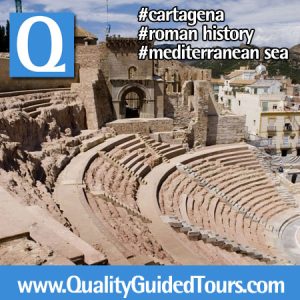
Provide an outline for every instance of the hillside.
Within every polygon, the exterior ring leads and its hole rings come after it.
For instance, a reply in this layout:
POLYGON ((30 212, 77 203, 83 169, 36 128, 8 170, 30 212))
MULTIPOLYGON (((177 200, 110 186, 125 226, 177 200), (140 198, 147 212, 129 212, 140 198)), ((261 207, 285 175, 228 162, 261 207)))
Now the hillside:
MULTIPOLYGON (((267 67, 270 76, 283 75, 291 78, 294 83, 300 83, 300 44, 290 48, 290 59, 287 61, 264 61, 264 63, 267 67)), ((189 64, 197 67, 204 68, 208 68, 212 69, 212 73, 213 77, 218 78, 222 75, 230 72, 235 69, 239 69, 241 65, 242 66, 248 66, 253 69, 259 64, 259 61, 235 61, 229 60, 215 61, 211 61, 206 60, 202 61, 195 61, 189 64)), ((241 47, 245 47, 245 45, 241 45, 241 47)))

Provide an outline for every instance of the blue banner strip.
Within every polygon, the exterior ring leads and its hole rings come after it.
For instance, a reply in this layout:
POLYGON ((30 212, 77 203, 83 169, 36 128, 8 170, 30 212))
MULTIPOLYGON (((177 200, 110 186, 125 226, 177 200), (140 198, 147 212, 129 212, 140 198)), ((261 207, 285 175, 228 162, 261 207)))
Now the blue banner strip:
POLYGON ((145 267, 98 267, 0 267, 0 291, 1 299, 20 300, 51 299, 55 300, 64 299, 103 299, 107 300, 128 299, 132 300, 141 299, 198 299, 249 299, 262 300, 283 299, 299 299, 299 289, 300 267, 292 266, 270 266, 266 267, 250 266, 207 266, 187 267, 183 266, 145 267))

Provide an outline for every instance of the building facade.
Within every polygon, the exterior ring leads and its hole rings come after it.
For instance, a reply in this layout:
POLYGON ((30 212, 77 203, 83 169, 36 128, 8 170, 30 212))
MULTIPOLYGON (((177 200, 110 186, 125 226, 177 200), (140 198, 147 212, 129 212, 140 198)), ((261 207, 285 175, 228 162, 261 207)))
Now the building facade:
POLYGON ((260 135, 260 117, 262 112, 275 111, 284 109, 285 94, 280 91, 280 82, 273 80, 260 79, 253 84, 245 87, 245 92, 237 92, 231 99, 229 106, 230 110, 236 114, 241 115, 246 115, 246 125, 248 133, 252 135, 260 135))
POLYGON ((287 96, 288 92, 289 82, 286 78, 267 78, 267 68, 261 64, 254 70, 249 70, 242 68, 231 73, 223 78, 223 85, 218 85, 218 102, 226 109, 238 115, 246 117, 246 130, 248 134, 248 138, 251 140, 259 141, 260 146, 264 147, 270 154, 279 154, 283 156, 292 155, 300 155, 300 102, 296 96, 287 96))
POLYGON ((163 79, 155 75, 154 70, 154 62, 150 60, 138 60, 137 54, 138 50, 141 45, 139 41, 135 38, 112 37, 108 37, 106 43, 108 51, 109 81, 112 100, 115 115, 117 119, 134 118, 160 118, 164 116, 165 83, 163 79))
POLYGON ((283 156, 291 155, 295 155, 300 156, 300 110, 295 110, 286 108, 280 111, 270 111, 262 112, 261 116, 260 127, 260 136, 265 139, 263 145, 268 152, 272 154, 280 154, 283 156))

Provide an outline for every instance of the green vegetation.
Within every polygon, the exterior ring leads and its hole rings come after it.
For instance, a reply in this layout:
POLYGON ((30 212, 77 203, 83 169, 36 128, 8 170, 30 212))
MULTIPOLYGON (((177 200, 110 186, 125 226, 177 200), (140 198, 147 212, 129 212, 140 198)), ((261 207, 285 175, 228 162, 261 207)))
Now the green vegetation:
POLYGON ((238 69, 242 66, 249 66, 249 68, 256 67, 258 63, 254 63, 249 61, 239 61, 225 60, 211 61, 206 60, 202 61, 196 61, 191 64, 196 67, 208 69, 212 69, 212 75, 214 78, 218 78, 222 75, 227 74, 231 72, 236 69, 238 69))
POLYGON ((7 21, 6 26, 0 26, 0 52, 9 52, 9 21, 7 21))
MULTIPOLYGON (((247 66, 253 70, 259 63, 259 61, 239 61, 229 60, 213 61, 205 60, 203 61, 195 61, 190 64, 196 67, 212 69, 212 75, 214 78, 218 78, 222 75, 230 73, 234 70, 238 69, 242 66, 247 66)), ((269 76, 274 76, 283 75, 291 78, 294 83, 300 83, 300 67, 299 69, 300 62, 299 55, 293 55, 291 50, 291 57, 289 61, 272 61, 264 62, 268 70, 269 76)))
POLYGON ((300 68, 297 66, 293 66, 290 61, 272 61, 266 66, 268 67, 268 71, 271 76, 282 75, 284 75, 291 78, 294 84, 295 83, 300 83, 300 68))

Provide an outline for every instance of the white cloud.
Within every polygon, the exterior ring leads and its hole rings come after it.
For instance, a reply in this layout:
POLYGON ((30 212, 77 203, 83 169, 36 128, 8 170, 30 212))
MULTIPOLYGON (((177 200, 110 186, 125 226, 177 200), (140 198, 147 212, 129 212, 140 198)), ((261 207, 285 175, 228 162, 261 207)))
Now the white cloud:
MULTIPOLYGON (((250 27, 256 29, 256 34, 253 42, 259 45, 280 46, 290 47, 300 42, 300 21, 299 17, 300 5, 300 0, 294 0, 285 1, 279 0, 234 0, 192 0, 188 1, 184 0, 172 0, 168 1, 156 0, 109 0, 110 12, 109 17, 109 21, 113 26, 113 33, 131 35, 135 36, 139 25, 136 23, 136 12, 132 12, 133 5, 140 6, 146 5, 152 7, 167 9, 177 4, 180 8, 187 9, 224 9, 226 14, 228 24, 232 27, 250 27), (131 12, 127 11, 130 6, 131 12)), ((37 7, 47 11, 53 11, 72 10, 77 16, 78 23, 82 22, 87 29, 99 26, 99 32, 104 32, 106 17, 106 0, 83 0, 79 1, 73 0, 24 0, 24 11, 34 11, 37 7)), ((14 11, 14 4, 13 0, 0 0, 0 23, 3 23, 8 17, 8 11, 14 11)))

